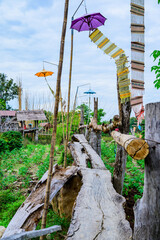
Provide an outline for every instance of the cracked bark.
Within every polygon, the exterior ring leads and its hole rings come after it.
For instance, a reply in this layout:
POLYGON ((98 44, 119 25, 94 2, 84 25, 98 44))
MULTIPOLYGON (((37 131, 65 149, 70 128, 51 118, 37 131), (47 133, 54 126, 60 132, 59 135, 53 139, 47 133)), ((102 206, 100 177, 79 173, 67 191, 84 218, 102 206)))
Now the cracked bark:
POLYGON ((125 219, 125 215, 123 207, 123 203, 125 202, 124 198, 115 191, 111 182, 111 175, 109 171, 105 168, 100 158, 96 152, 91 148, 86 140, 83 135, 76 134, 73 138, 76 142, 74 142, 69 146, 72 146, 72 150, 71 152, 76 164, 79 166, 79 171, 82 176, 82 180, 83 184, 76 200, 75 206, 72 217, 71 223, 68 231, 67 240, 77 240, 81 239, 86 240, 127 240, 131 239, 132 235, 132 231, 130 227, 129 222, 125 219), (88 157, 92 164, 92 169, 88 168, 86 164, 84 164, 84 159, 88 157))

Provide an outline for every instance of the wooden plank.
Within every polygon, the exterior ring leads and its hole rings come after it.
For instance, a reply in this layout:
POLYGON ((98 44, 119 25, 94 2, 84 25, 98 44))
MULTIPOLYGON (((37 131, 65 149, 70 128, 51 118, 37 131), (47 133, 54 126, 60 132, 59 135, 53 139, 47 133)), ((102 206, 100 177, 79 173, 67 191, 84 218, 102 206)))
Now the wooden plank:
POLYGON ((0 239, 7 240, 25 240, 29 239, 34 238, 45 235, 58 231, 62 230, 61 227, 61 226, 56 225, 45 229, 37 230, 30 231, 26 232, 23 232, 19 234, 15 234, 8 237, 4 237, 3 239, 3 237, 0 239))
MULTIPOLYGON (((44 202, 46 186, 47 174, 46 172, 41 179, 37 184, 31 193, 25 201, 19 208, 7 227, 5 231, 3 236, 6 237, 20 232, 24 230, 29 231, 35 229, 38 222, 42 215, 43 208, 44 202)), ((68 167, 65 169, 56 165, 55 165, 53 169, 53 173, 51 185, 50 202, 59 191, 64 185, 73 175, 77 173, 78 169, 78 168, 74 166, 68 167)))
POLYGON ((83 184, 77 198, 75 207, 73 213, 71 224, 68 231, 67 240, 81 240, 79 239, 88 240, 127 240, 131 239, 132 235, 132 231, 129 225, 129 222, 125 219, 125 215, 123 207, 124 198, 115 191, 111 182, 111 175, 108 170, 94 169, 81 169, 83 184))

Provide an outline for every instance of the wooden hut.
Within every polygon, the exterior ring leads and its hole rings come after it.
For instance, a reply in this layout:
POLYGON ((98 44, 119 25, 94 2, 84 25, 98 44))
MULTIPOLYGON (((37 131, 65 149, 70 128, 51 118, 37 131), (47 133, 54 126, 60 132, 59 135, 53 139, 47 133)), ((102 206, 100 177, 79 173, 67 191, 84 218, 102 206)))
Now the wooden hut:
POLYGON ((18 123, 19 122, 20 122, 20 126, 19 130, 22 132, 23 136, 27 133, 32 133, 33 136, 33 133, 35 137, 35 141, 38 141, 38 121, 43 120, 47 120, 45 115, 43 111, 44 110, 26 110, 24 111, 17 111, 16 115, 18 123))

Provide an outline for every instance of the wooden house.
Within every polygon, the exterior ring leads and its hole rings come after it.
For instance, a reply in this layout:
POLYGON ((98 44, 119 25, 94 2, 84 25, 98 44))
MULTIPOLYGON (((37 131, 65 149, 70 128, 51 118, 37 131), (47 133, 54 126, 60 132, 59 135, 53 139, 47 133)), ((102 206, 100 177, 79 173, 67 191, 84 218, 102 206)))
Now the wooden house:
POLYGON ((24 111, 17 111, 16 115, 18 123, 19 122, 20 122, 20 126, 19 131, 21 131, 23 135, 23 136, 27 133, 32 133, 32 135, 34 134, 36 142, 37 140, 38 142, 38 129, 39 131, 38 125, 38 121, 43 120, 47 120, 47 119, 43 111, 44 110, 26 110, 24 111))

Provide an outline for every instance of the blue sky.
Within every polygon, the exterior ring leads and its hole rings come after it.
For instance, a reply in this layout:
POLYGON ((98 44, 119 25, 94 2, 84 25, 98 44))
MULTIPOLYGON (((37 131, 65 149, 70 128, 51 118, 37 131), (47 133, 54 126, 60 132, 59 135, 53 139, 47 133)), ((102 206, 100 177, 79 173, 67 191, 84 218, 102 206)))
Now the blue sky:
MULTIPOLYGON (((43 78, 39 78, 34 75, 36 72, 41 71, 43 66, 42 61, 44 60, 58 64, 59 56, 59 52, 64 6, 64 0, 54 1, 56 0, 0 0, 0 7, 1 16, 0 21, 0 51, 1 55, 0 62, 1 67, 0 72, 5 74, 16 81, 22 79, 23 94, 23 98, 27 92, 30 100, 30 109, 34 100, 37 106, 52 108, 53 110, 54 101, 43 78)), ((72 94, 71 101, 72 105, 77 85, 89 83, 99 99, 99 107, 104 109, 106 113, 106 119, 110 119, 113 115, 118 113, 117 107, 116 78, 116 68, 113 60, 96 47, 90 40, 88 36, 88 32, 83 32, 79 33, 74 30, 74 51, 72 81, 72 94)), ((106 23, 100 29, 110 40, 125 50, 127 56, 131 56, 130 47, 130 1, 126 0, 101 0, 97 1, 91 0, 86 0, 88 13, 101 12, 107 19, 106 23)), ((160 100, 160 90, 155 89, 153 83, 155 77, 154 73, 150 73, 150 69, 153 64, 153 59, 150 55, 154 49, 160 49, 160 6, 157 1, 145 0, 145 42, 146 46, 145 59, 145 87, 144 104, 151 102, 156 102, 160 100)), ((62 78, 62 93, 64 98, 67 99, 67 91, 69 71, 70 47, 70 27, 71 17, 81 1, 70 1, 64 59, 62 78)), ((48 77, 48 81, 54 90, 56 87, 57 67, 45 63, 45 68, 54 72, 53 77, 48 77)), ((84 91, 88 90, 89 85, 79 89, 78 103, 87 102, 88 98, 83 95, 84 91)), ((85 14, 84 4, 80 9, 75 17, 85 14)), ((13 101, 13 107, 18 107, 18 101, 13 101)), ((23 100, 23 108, 24 106, 24 98, 23 100)))

